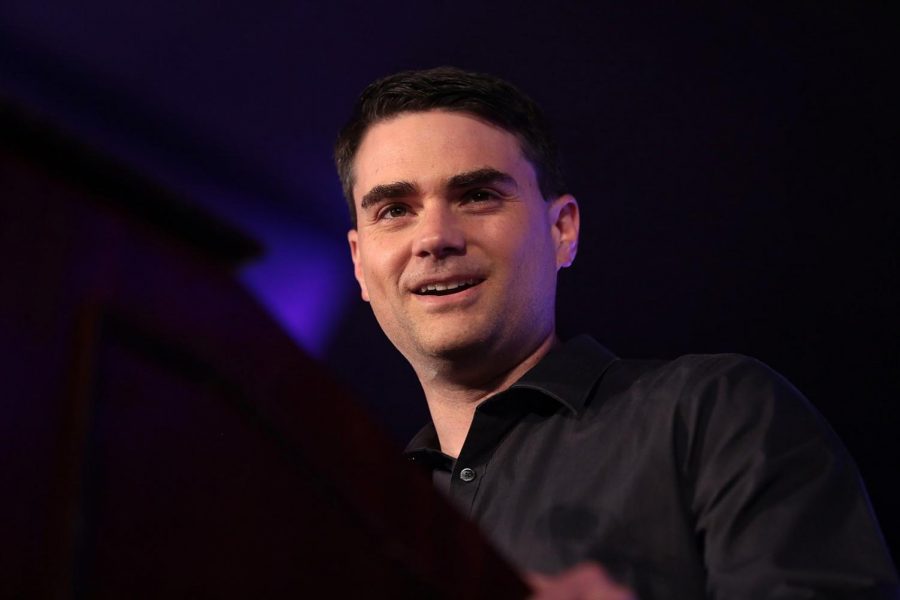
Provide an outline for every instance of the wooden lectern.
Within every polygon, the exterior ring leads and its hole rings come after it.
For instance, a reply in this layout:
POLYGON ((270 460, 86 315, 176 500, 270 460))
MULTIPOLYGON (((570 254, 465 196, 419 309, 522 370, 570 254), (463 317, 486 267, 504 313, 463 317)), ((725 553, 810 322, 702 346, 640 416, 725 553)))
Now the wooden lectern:
POLYGON ((458 516, 352 401, 303 354, 234 279, 235 266, 259 253, 256 244, 125 168, 78 145, 6 101, 0 105, 0 283, 0 371, 3 377, 0 404, 0 598, 266 598, 522 598, 528 588, 481 538, 475 527, 458 516))

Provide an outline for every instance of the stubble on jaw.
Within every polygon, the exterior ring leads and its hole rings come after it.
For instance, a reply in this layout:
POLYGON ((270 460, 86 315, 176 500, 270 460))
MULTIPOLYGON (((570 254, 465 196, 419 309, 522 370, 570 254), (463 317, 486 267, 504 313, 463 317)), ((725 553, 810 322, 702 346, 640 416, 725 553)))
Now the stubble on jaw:
POLYGON ((525 353, 502 357, 494 353, 487 359, 441 362, 433 362, 426 365, 413 366, 422 387, 433 416, 435 410, 447 410, 454 406, 462 409, 464 405, 477 405, 491 396, 508 388, 539 362, 547 352, 559 343, 556 333, 552 333, 536 347, 525 353), (466 367, 462 362, 473 362, 469 371, 465 371, 466 367))
POLYGON ((522 365, 529 363, 529 359, 536 354, 542 355, 557 341, 552 317, 539 332, 535 331, 533 336, 512 339, 503 331, 501 320, 494 323, 495 327, 486 327, 481 323, 471 323, 472 331, 462 331, 451 339, 429 339, 420 329, 427 326, 422 323, 412 323, 408 320, 401 325, 404 329, 403 343, 398 344, 398 340, 390 340, 411 365, 425 389, 436 385, 473 390, 492 390, 512 372, 522 365))

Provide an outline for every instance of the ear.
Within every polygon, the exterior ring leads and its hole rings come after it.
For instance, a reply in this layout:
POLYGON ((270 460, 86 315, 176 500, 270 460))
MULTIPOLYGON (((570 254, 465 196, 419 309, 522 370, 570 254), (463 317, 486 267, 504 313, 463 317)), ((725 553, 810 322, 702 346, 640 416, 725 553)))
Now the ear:
POLYGON ((358 234, 357 229, 350 229, 347 235, 351 253, 351 257, 354 265, 354 275, 360 287, 361 293, 361 298, 368 303, 369 298, 364 278, 360 264, 358 234))
POLYGON ((570 266, 573 262, 577 253, 578 245, 580 221, 579 207, 574 197, 569 194, 565 194, 548 203, 548 213, 554 245, 556 250, 556 258, 557 270, 570 266))

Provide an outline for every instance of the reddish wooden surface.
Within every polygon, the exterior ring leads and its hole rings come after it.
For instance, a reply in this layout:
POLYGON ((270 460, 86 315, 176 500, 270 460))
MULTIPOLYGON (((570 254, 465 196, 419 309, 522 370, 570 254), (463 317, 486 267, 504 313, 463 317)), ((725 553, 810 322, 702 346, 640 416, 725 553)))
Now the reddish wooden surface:
MULTIPOLYGON (((514 598, 524 596, 526 588, 469 524, 460 519, 367 417, 269 318, 233 277, 234 266, 253 246, 219 224, 203 225, 201 215, 180 209, 147 211, 155 189, 106 162, 37 128, 24 149, 20 137, 0 135, 0 243, 7 265, 0 276, 0 363, 4 375, 0 440, 2 553, 0 557, 0 597, 238 597, 282 595, 345 597, 514 598)), ((178 206, 170 197, 160 204, 178 206)))

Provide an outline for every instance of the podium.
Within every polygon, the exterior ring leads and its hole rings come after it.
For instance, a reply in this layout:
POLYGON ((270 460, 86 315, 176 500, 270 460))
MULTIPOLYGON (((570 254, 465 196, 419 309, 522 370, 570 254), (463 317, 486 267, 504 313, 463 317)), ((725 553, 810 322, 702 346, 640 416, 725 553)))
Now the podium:
POLYGON ((0 275, 0 360, 2 381, 0 440, 0 597, 93 598, 271 597, 332 598, 522 598, 528 591, 517 575, 480 536, 475 527, 458 516, 344 391, 295 345, 235 279, 235 268, 261 252, 257 244, 130 170, 76 142, 11 103, 0 103, 0 242, 5 264, 0 275))

